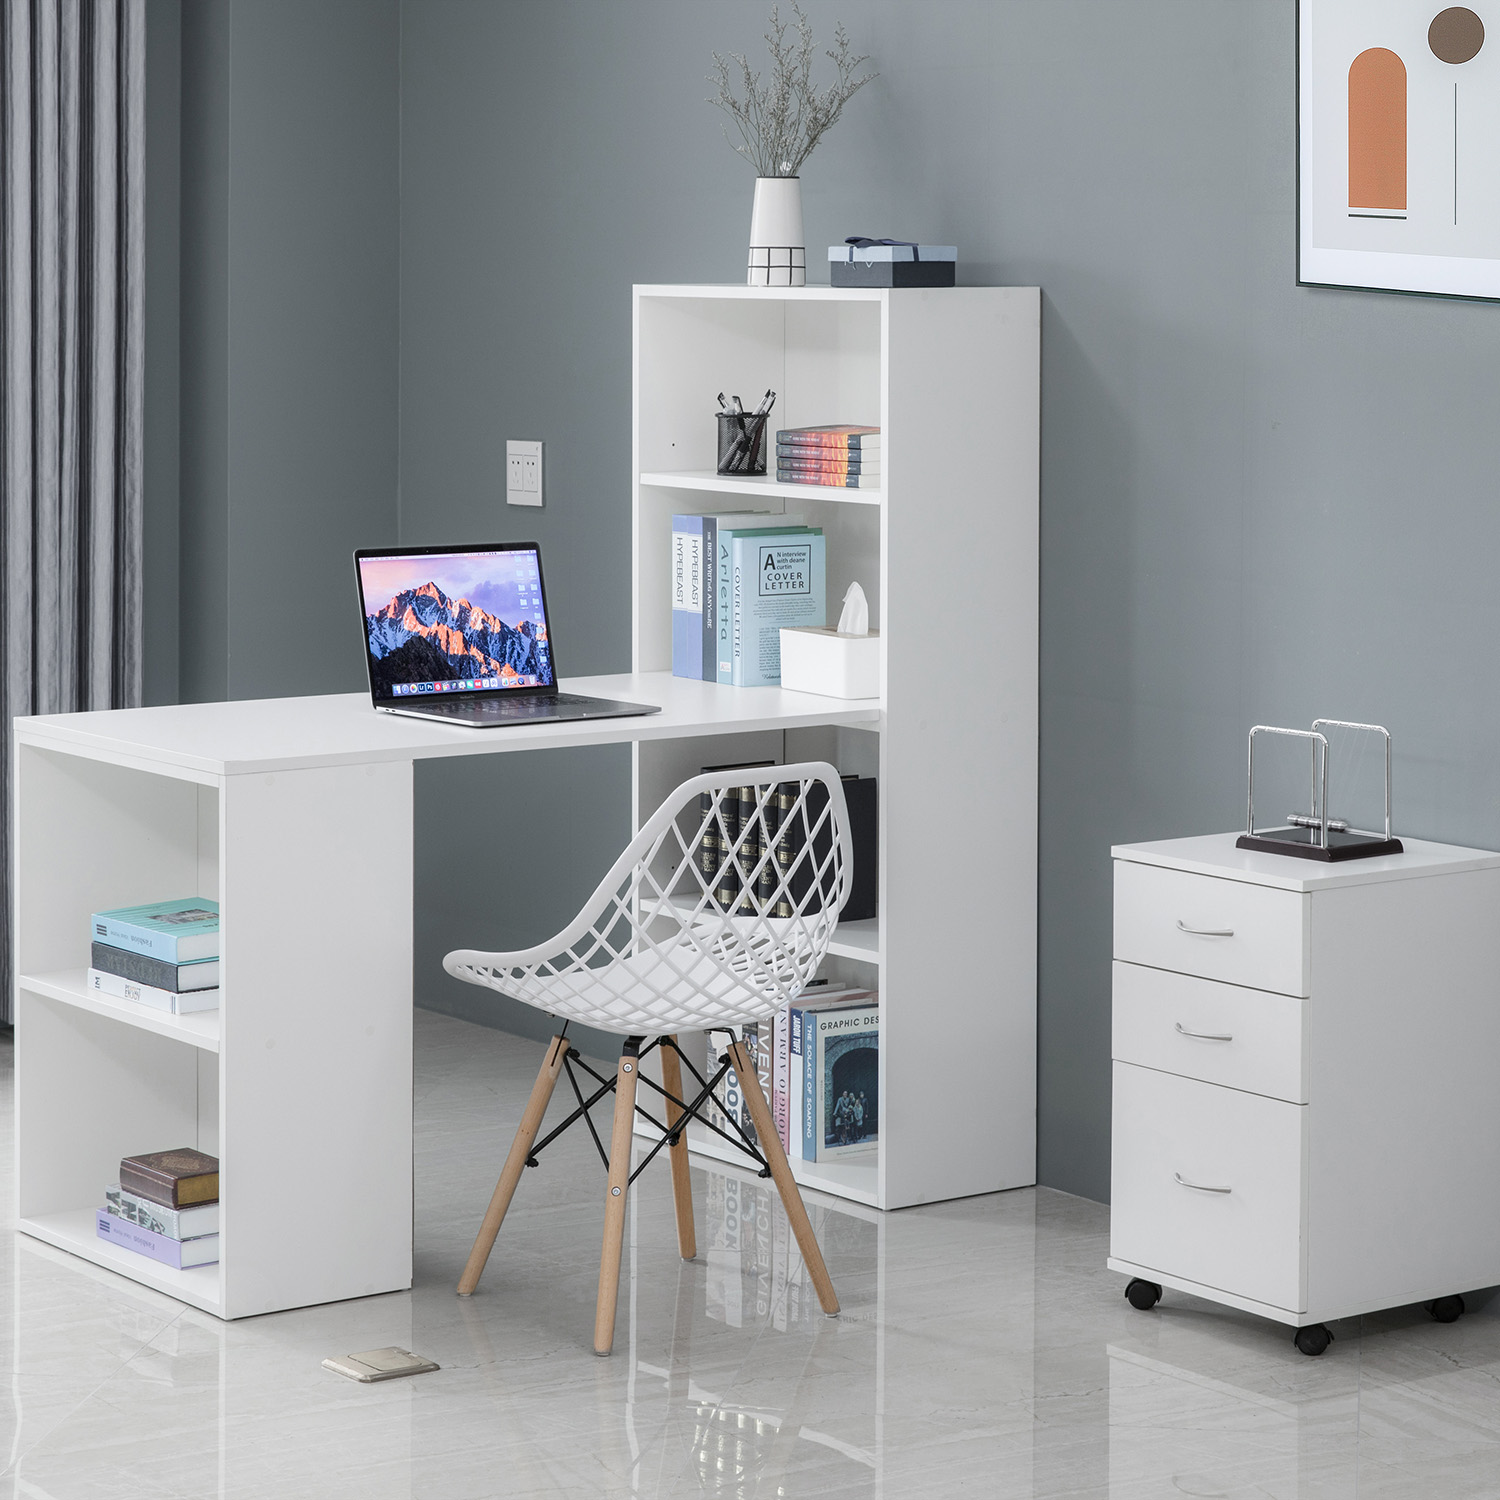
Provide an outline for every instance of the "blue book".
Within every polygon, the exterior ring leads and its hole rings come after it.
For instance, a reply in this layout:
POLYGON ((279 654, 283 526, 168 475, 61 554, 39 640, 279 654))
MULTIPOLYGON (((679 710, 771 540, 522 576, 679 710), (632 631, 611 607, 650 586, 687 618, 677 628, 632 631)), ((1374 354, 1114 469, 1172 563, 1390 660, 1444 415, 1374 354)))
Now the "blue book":
POLYGON ((702 681, 718 682, 718 542, 720 530, 733 531, 738 529, 775 527, 781 529, 803 525, 802 514, 773 515, 769 513, 744 512, 740 513, 707 513, 702 516, 703 594, 702 635, 702 681))
POLYGON ((799 532, 734 534, 731 544, 731 683, 736 686, 780 685, 780 632, 783 627, 826 625, 825 539, 820 529, 806 529, 799 532))
POLYGON ((703 670, 704 567, 703 542, 703 516, 695 514, 677 514, 672 517, 671 553, 672 626, 672 672, 674 676, 702 680, 703 670))
POLYGON ((756 527, 720 525, 716 527, 715 561, 716 605, 715 609, 716 645, 716 671, 713 680, 725 685, 732 683, 732 628, 733 620, 732 597, 732 546, 735 535, 775 535, 805 531, 809 528, 775 517, 776 524, 756 527))
POLYGON ((704 548, 712 550, 712 561, 704 568, 713 590, 712 600, 706 598, 704 680, 729 685, 732 671, 730 620, 730 547, 733 534, 746 531, 768 531, 774 534, 805 529, 802 514, 780 515, 744 513, 737 515, 704 515, 703 520, 704 548))
POLYGON ((91 917, 92 940, 175 965, 219 957, 219 909, 217 901, 196 897, 96 912, 91 917))

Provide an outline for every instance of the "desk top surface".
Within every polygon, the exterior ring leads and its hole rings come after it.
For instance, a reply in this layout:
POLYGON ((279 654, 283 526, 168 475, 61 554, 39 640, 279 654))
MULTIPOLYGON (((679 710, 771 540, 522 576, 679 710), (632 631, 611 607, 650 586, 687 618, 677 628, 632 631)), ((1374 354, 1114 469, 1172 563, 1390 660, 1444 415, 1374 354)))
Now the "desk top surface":
POLYGON ((374 712, 367 693, 185 705, 16 718, 13 723, 18 742, 199 778, 349 764, 494 753, 818 725, 874 725, 881 719, 879 701, 834 699, 775 688, 730 688, 656 672, 566 679, 564 691, 662 706, 662 713, 639 717, 511 725, 484 730, 374 712))
POLYGON ((1500 867, 1500 853, 1409 838, 1396 831, 1405 849, 1403 854, 1325 863, 1298 857, 1237 849, 1237 832, 1112 847, 1113 859, 1303 892, 1500 867))

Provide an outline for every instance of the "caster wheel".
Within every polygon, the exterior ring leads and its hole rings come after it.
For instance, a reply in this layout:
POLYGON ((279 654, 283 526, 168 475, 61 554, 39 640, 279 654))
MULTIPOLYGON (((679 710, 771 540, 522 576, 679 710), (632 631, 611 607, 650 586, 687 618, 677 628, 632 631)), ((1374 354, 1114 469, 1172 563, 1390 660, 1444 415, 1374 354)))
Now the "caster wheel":
POLYGON ((1428 1309, 1432 1317, 1438 1322, 1447 1324, 1455 1322, 1465 1312, 1465 1304, 1462 1296, 1454 1294, 1440 1298, 1429 1305, 1428 1309))
POLYGON ((1126 1289, 1126 1298, 1135 1309, 1142 1311, 1149 1311, 1157 1304, 1162 1294, 1162 1289, 1159 1285, 1137 1278, 1131 1280, 1126 1289))
POLYGON ((1326 1326, 1319 1324, 1298 1329, 1294 1335, 1294 1344, 1301 1353, 1308 1356, 1317 1356, 1323 1354, 1334 1338, 1326 1326))

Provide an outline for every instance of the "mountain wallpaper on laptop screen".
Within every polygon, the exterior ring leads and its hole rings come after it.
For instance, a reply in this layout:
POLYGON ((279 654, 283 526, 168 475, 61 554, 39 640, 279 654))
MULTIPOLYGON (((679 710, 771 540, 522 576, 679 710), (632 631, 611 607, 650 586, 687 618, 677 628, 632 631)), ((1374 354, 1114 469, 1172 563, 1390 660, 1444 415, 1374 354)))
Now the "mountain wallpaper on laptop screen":
POLYGON ((524 618, 515 628, 464 598, 452 599, 432 581, 396 593, 385 606, 366 618, 372 677, 378 693, 386 696, 394 684, 489 677, 510 681, 527 677, 549 683, 550 675, 542 647, 546 639, 545 626, 524 618))

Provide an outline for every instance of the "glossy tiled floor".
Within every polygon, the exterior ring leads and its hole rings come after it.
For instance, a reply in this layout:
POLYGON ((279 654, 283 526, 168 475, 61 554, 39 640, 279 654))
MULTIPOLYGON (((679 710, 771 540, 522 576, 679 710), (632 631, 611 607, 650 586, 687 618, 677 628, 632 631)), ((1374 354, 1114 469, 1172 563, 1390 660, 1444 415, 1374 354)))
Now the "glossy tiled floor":
POLYGON ((1105 1271, 1107 1210, 1051 1191, 1019 1192, 884 1216, 822 1203, 812 1209, 846 1312, 825 1321, 803 1281, 782 1214, 762 1183, 695 1169, 701 1257, 691 1265, 676 1259, 666 1167, 651 1167, 633 1197, 615 1357, 601 1361, 589 1348, 602 1205, 600 1168, 579 1136, 527 1175, 478 1296, 459 1302, 452 1288, 541 1052, 537 1046, 418 1012, 417 1284, 412 1292, 225 1325, 21 1236, 0 1235, 0 1263, 9 1292, 0 1356, 5 1495, 37 1500, 234 1497, 466 1500, 472 1497, 918 1497, 1441 1497, 1500 1496, 1500 1299, 1443 1328, 1415 1308, 1335 1328, 1339 1341, 1319 1360, 1296 1355, 1283 1329, 1175 1296, 1151 1315, 1130 1310, 1119 1278, 1105 1271), (323 1356, 395 1342, 440 1361, 438 1374, 363 1388, 322 1370, 323 1356))

